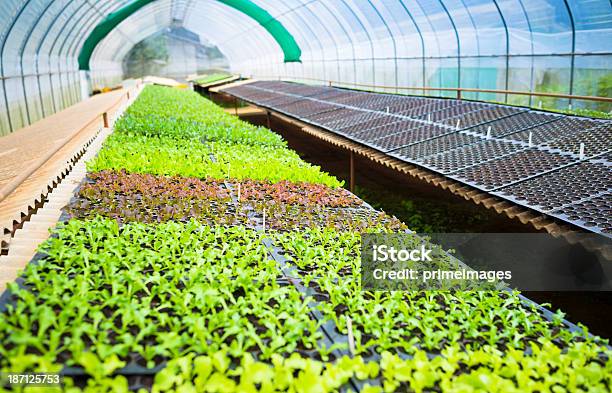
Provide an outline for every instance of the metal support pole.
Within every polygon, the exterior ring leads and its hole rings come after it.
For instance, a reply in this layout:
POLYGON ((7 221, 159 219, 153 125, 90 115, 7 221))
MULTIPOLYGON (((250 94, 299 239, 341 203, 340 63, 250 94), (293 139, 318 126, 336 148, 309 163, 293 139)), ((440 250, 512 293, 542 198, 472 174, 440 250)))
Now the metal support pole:
POLYGON ((108 114, 109 113, 105 112, 102 114, 103 120, 103 124, 104 128, 109 128, 109 123, 108 114))
POLYGON ((462 96, 461 89, 458 89, 457 92, 457 100, 461 100, 462 98, 462 96))
POLYGON ((354 152, 350 150, 349 175, 349 191, 353 193, 354 193, 355 187, 355 175, 354 156, 354 152))

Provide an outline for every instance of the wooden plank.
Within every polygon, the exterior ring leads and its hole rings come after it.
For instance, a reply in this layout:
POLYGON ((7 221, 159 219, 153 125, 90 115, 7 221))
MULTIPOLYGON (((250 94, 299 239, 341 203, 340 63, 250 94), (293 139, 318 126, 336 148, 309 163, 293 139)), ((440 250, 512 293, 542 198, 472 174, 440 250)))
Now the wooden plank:
POLYGON ((88 150, 75 165, 73 170, 63 180, 61 184, 48 195, 48 201, 32 216, 31 220, 24 223, 22 228, 17 230, 8 245, 8 256, 0 256, 0 292, 5 288, 7 283, 16 280, 19 271, 23 269, 35 254, 38 247, 50 234, 49 230, 55 226, 61 215, 61 209, 70 201, 76 186, 84 177, 86 173, 85 167, 86 161, 93 157, 101 147, 103 141, 110 133, 110 129, 104 129, 89 146, 88 150))
POLYGON ((239 81, 210 88, 209 91, 215 93, 219 93, 222 91, 221 90, 229 88, 243 85, 251 83, 252 83, 258 80, 255 79, 244 79, 239 81))
POLYGON ((12 179, 4 179, 0 181, 0 189, 12 181, 18 185, 0 202, 0 231, 3 235, 1 248, 6 249, 7 243, 10 247, 10 239, 5 234, 12 233, 15 225, 21 225, 35 207, 40 207, 40 203, 50 191, 61 190, 65 187, 75 187, 66 184, 57 186, 73 167, 75 162, 81 157, 100 131, 102 124, 102 113, 108 113, 110 124, 127 102, 127 90, 119 90, 95 96, 4 137, 0 137, 0 152, 7 152, 6 157, 23 156, 35 156, 47 158, 36 168, 28 167, 28 162, 15 160, 3 160, 0 169, 15 174, 12 179), (58 147, 58 140, 62 141, 58 147))

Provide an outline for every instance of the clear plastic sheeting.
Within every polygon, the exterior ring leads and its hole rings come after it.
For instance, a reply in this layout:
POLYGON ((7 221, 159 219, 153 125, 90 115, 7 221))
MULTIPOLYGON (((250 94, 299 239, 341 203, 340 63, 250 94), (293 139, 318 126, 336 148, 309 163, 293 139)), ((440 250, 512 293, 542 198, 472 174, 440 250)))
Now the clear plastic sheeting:
MULTIPOLYGON (((609 0, 267 0, 251 0, 267 12, 289 32, 301 50, 301 63, 285 63, 280 45, 257 21, 217 0, 157 0, 141 8, 122 22, 96 47, 90 62, 92 84, 111 87, 123 78, 122 61, 132 47, 141 40, 171 26, 180 26, 192 31, 219 48, 229 61, 233 72, 265 79, 285 78, 305 82, 324 84, 333 80, 351 87, 359 84, 376 85, 374 90, 420 94, 421 90, 401 90, 396 87, 469 88, 562 93, 575 95, 610 96, 612 86, 612 6, 609 0)), ((81 98, 77 58, 84 42, 95 27, 104 17, 128 4, 131 0, 110 0, 102 2, 87 0, 13 0, 0 2, 1 92, 0 134, 10 132, 74 103, 81 98)), ((467 98, 564 109, 570 106, 610 111, 610 104, 554 98, 536 98, 525 95, 474 92, 462 94, 467 98)), ((456 96, 454 91, 427 91, 429 95, 456 96)))
POLYGON ((241 63, 250 59, 254 62, 266 62, 261 65, 283 58, 281 50, 268 33, 256 22, 245 15, 215 0, 208 0, 191 2, 192 7, 177 8, 180 2, 169 0, 159 0, 143 8, 124 21, 99 44, 94 53, 91 60, 92 73, 110 70, 99 66, 106 62, 107 66, 115 64, 115 69, 120 69, 122 61, 133 45, 160 30, 179 24, 187 29, 200 34, 204 39, 217 45, 228 59, 231 64, 241 63), (244 29, 249 29, 248 34, 239 34, 244 29))
POLYGON ((2 81, 0 88, 0 135, 16 130, 75 103, 81 99, 80 77, 77 60, 78 53, 84 41, 89 33, 103 16, 123 6, 128 0, 97 2, 85 0, 12 0, 0 2, 0 74, 2 81))

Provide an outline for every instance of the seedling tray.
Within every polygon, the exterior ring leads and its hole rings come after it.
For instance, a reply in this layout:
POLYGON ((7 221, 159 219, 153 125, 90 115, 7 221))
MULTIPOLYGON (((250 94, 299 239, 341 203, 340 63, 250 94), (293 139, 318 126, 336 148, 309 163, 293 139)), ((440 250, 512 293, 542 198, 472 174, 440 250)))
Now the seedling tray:
MULTIPOLYGON (((165 365, 165 361, 158 362, 154 368, 147 368, 140 365, 136 359, 139 356, 134 354, 131 361, 129 361, 127 366, 121 368, 115 371, 115 375, 152 375, 161 369, 165 365)), ((62 373, 71 376, 77 376, 81 375, 85 377, 85 373, 83 369, 79 367, 65 367, 62 373)), ((284 287, 292 286, 287 280, 277 279, 274 281, 284 287)), ((39 252, 32 261, 32 263, 36 263, 40 260, 48 256, 39 252)), ((5 292, 2 296, 3 302, 10 301, 10 294, 5 292)), ((257 360, 257 351, 252 354, 257 360)), ((4 305, 1 309, 5 310, 4 305)))
MULTIPOLYGON (((544 113, 532 112, 525 112, 507 119, 502 120, 502 125, 492 128, 492 135, 511 139, 527 141, 530 133, 532 134, 532 142, 536 145, 567 135, 583 128, 591 128, 595 122, 589 120, 544 113)), ((481 126, 477 131, 482 132, 487 132, 481 126)))
POLYGON ((612 180, 612 174, 609 166, 601 163, 582 162, 575 165, 569 166, 547 174, 521 182, 511 186, 499 189, 498 193, 506 198, 525 202, 544 211, 554 210, 611 190, 612 180))
POLYGON ((458 122, 459 126, 458 129, 469 129, 484 124, 488 124, 494 121, 519 114, 525 110, 518 110, 513 108, 501 107, 488 107, 479 109, 469 112, 460 114, 441 120, 441 122, 450 126, 456 127, 458 122))
POLYGON ((487 161, 509 155, 527 149, 527 148, 519 144, 494 140, 485 140, 480 142, 464 146, 435 155, 429 157, 423 160, 423 164, 437 169, 439 172, 447 174, 465 168, 481 164, 487 161))
POLYGON ((581 143, 583 145, 585 157, 594 157, 612 151, 612 124, 601 124, 589 129, 577 132, 571 133, 559 138, 546 140, 545 146, 553 149, 557 149, 561 151, 579 155, 581 143))
POLYGON ((610 207, 612 206, 612 192, 607 192, 582 200, 580 202, 569 204, 550 213, 555 216, 595 232, 603 234, 609 238, 612 237, 612 212, 610 207))
POLYGON ((443 103, 437 103, 432 107, 427 109, 434 109, 414 116, 420 119, 430 119, 435 122, 440 122, 446 119, 453 118, 459 115, 465 115, 475 111, 486 109, 488 105, 468 102, 454 101, 447 101, 451 105, 447 105, 443 100, 443 103))
POLYGON ((484 189, 491 190, 503 187, 519 181, 523 181, 540 174, 560 168, 579 161, 571 156, 552 153, 533 149, 525 150, 476 166, 452 172, 452 177, 468 184, 474 184, 484 189))
POLYGON ((346 109, 342 112, 338 112, 337 115, 332 118, 322 119, 311 119, 315 122, 329 129, 340 130, 344 128, 351 127, 357 124, 384 117, 386 115, 379 113, 365 112, 354 109, 346 109))
POLYGON ((417 128, 389 135, 385 137, 379 138, 369 143, 370 145, 379 150, 385 152, 393 150, 402 147, 436 138, 457 132, 434 124, 424 124, 417 128))
POLYGON ((345 127, 341 128, 336 128, 336 132, 340 133, 344 135, 355 135, 369 131, 371 129, 388 125, 395 123, 402 119, 396 116, 392 115, 377 114, 373 113, 368 113, 369 116, 365 116, 359 121, 345 127))
POLYGON ((462 132, 444 135, 438 138, 431 139, 423 142, 419 142, 411 145, 393 150, 394 154, 400 157, 410 158, 421 161, 428 157, 446 152, 446 151, 469 145, 475 143, 481 142, 483 139, 482 137, 462 132))

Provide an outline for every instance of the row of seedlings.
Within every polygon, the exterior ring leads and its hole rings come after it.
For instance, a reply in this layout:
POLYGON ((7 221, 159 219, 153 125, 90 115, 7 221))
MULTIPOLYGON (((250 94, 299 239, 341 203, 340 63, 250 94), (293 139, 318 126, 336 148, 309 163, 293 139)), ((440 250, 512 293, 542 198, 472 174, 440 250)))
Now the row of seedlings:
POLYGON ((612 364, 606 342, 583 331, 565 329, 562 312, 547 318, 536 305, 527 305, 516 292, 362 292, 360 285, 360 232, 405 232, 405 226, 399 220, 372 209, 341 187, 342 182, 301 160, 278 135, 225 114, 222 109, 191 92, 148 86, 117 124, 98 156, 88 164, 89 173, 66 210, 65 219, 5 295, 0 320, 0 370, 63 372, 65 391, 209 391, 214 392, 359 390, 364 391, 606 391, 611 384, 612 364))

